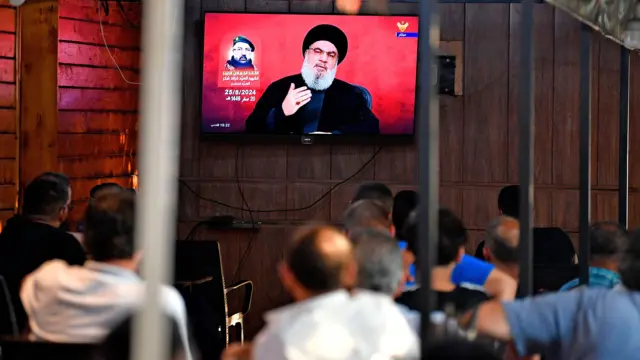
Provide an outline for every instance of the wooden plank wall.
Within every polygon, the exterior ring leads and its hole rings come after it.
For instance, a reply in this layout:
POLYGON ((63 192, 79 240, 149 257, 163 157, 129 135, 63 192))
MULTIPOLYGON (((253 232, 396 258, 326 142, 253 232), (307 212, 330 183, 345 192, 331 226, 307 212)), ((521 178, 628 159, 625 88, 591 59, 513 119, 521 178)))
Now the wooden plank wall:
POLYGON ((0 0, 0 227, 13 214, 16 204, 18 185, 18 165, 17 154, 18 150, 17 135, 16 83, 17 78, 16 63, 17 34, 16 30, 17 12, 6 0, 0 0))
MULTIPOLYGON (((481 239, 483 230, 492 217, 498 215, 497 195, 502 186, 517 182, 517 128, 518 56, 520 33, 520 5, 498 4, 441 4, 442 41, 464 41, 464 95, 457 98, 441 96, 441 203, 462 216, 475 242, 481 239)), ((201 65, 201 15, 203 11, 298 12, 330 13, 335 11, 332 0, 189 0, 187 7, 181 176, 200 196, 241 207, 236 176, 252 209, 291 209, 309 205, 335 184, 351 175, 373 155, 374 146, 350 146, 248 145, 240 147, 236 174, 237 145, 199 140, 201 65)), ((543 4, 535 6, 536 75, 535 222, 537 226, 560 226, 577 239, 578 223, 578 133, 579 23, 562 12, 543 4)), ((217 239, 221 241, 225 272, 229 277, 235 273, 249 243, 251 248, 237 277, 255 281, 256 298, 246 324, 250 335, 260 329, 262 313, 286 301, 286 296, 277 278, 275 266, 292 231, 300 220, 338 221, 355 187, 363 180, 381 180, 396 190, 416 187, 416 152, 414 146, 387 147, 358 177, 337 189, 312 209, 296 212, 277 212, 254 214, 255 219, 271 221, 255 235, 243 231, 215 232, 202 229, 195 234, 197 239, 217 239)), ((595 34, 593 101, 593 220, 617 218, 617 187, 619 49, 611 42, 595 34)), ((633 160, 640 157, 640 122, 632 120, 640 117, 640 56, 633 54, 633 67, 631 117, 631 225, 640 225, 640 163, 633 160)), ((196 221, 220 214, 230 214, 248 219, 248 214, 201 199, 181 187, 180 206, 180 238, 184 238, 196 221)), ((392 3, 392 14, 417 14, 418 3, 392 3)), ((372 7, 365 2, 362 12, 370 12, 372 7)))
POLYGON ((132 175, 137 173, 136 159, 138 94, 140 45, 140 28, 141 6, 139 2, 124 2, 124 13, 111 0, 109 16, 97 11, 96 0, 59 0, 58 106, 59 110, 58 131, 58 169, 72 179, 72 197, 76 206, 71 219, 77 221, 83 214, 90 189, 101 182, 115 182, 128 187, 132 186, 132 175))

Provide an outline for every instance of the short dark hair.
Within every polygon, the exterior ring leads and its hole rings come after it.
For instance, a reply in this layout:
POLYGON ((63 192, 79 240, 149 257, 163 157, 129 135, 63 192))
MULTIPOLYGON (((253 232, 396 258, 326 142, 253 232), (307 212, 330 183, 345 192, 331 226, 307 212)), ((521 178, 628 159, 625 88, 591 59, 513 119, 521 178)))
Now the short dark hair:
POLYGON ((619 271, 622 284, 628 289, 632 291, 640 291, 640 229, 637 229, 631 233, 628 246, 622 257, 619 267, 619 271))
POLYGON ((391 215, 384 205, 377 201, 373 200, 359 200, 349 205, 343 215, 343 220, 345 229, 350 232, 365 228, 388 229, 392 226, 391 215))
POLYGON ((337 229, 326 226, 316 226, 302 229, 293 237, 293 240, 285 253, 285 262, 299 283, 311 292, 321 293, 337 289, 342 286, 342 275, 354 255, 350 252, 344 256, 334 256, 324 253, 318 244, 321 237, 326 236, 327 232, 334 232, 337 236, 342 236, 337 229))
POLYGON ((360 185, 357 189, 355 195, 352 200, 352 203, 361 200, 374 200, 379 202, 386 208, 388 213, 392 213, 394 199, 392 191, 385 184, 378 182, 367 182, 360 185))
POLYGON ((68 178, 65 175, 56 173, 45 173, 37 177, 26 186, 24 191, 23 214, 27 216, 36 216, 55 217, 62 208, 66 206, 70 196, 70 187, 68 178))
POLYGON ((501 189, 498 198, 498 207, 504 215, 510 216, 514 218, 519 219, 519 185, 510 185, 501 189))
POLYGON ((392 220, 396 230, 396 237, 401 240, 404 240, 405 236, 403 232, 405 222, 413 210, 417 207, 419 200, 419 196, 417 192, 412 190, 403 190, 395 194, 392 213, 392 220))
MULTIPOLYGON (((467 243, 467 232, 462 222, 454 213, 447 209, 440 209, 438 213, 438 246, 437 265, 445 265, 455 261, 459 253, 459 249, 467 243)), ((419 248, 418 229, 419 216, 417 209, 411 213, 405 225, 404 232, 406 235, 407 249, 417 255, 419 248)))
POLYGON ((505 263, 519 263, 519 253, 518 249, 519 239, 519 232, 514 240, 513 236, 508 231, 520 230, 518 220, 509 216, 503 215, 491 221, 486 232, 485 245, 491 252, 494 257, 499 261, 505 263))
POLYGON ((90 203, 87 209, 85 217, 86 228, 85 233, 85 246, 95 261, 105 261, 121 259, 129 259, 133 257, 135 249, 134 238, 134 232, 135 196, 128 192, 119 192, 115 193, 108 193, 100 195, 90 203))
POLYGON ((590 231, 590 240, 589 244, 590 248, 590 255, 591 259, 607 258, 619 256, 623 254, 629 245, 629 235, 625 228, 616 222, 606 221, 597 222, 592 225, 590 231))
POLYGON ((372 229, 362 229, 349 236, 354 245, 354 251, 355 257, 358 267, 358 287, 390 295, 395 294, 400 284, 403 274, 403 263, 402 252, 396 240, 387 233, 372 229))
POLYGON ((91 199, 95 199, 98 196, 103 192, 108 190, 111 191, 117 191, 124 190, 124 188, 120 185, 116 183, 110 182, 105 182, 107 183, 102 183, 95 186, 91 189, 89 195, 91 199))

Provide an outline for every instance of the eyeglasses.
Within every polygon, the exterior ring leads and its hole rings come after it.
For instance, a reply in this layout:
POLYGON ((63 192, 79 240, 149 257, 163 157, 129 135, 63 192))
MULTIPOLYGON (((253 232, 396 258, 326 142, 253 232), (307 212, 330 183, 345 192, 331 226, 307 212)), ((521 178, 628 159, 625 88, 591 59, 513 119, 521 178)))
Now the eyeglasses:
POLYGON ((322 56, 323 54, 327 54, 327 56, 331 59, 336 59, 338 55, 337 52, 333 51, 325 51, 319 48, 310 48, 308 49, 314 53, 314 54, 318 56, 322 56))
POLYGON ((245 48, 233 48, 232 51, 235 52, 251 52, 251 49, 245 48))

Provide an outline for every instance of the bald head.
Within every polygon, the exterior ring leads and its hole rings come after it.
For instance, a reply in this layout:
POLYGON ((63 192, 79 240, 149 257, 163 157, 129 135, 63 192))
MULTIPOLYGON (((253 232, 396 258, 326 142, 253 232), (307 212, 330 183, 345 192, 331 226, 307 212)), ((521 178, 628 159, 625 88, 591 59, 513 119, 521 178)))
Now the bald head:
POLYGON ((310 292, 319 293, 330 291, 343 287, 344 273, 354 261, 351 243, 338 229, 327 226, 316 226, 303 229, 295 235, 285 255, 285 262, 298 283, 310 292))
POLYGON ((504 263, 518 263, 519 258, 518 249, 520 233, 519 222, 517 219, 509 216, 501 216, 491 222, 487 230, 485 242, 485 247, 490 253, 492 260, 504 263))

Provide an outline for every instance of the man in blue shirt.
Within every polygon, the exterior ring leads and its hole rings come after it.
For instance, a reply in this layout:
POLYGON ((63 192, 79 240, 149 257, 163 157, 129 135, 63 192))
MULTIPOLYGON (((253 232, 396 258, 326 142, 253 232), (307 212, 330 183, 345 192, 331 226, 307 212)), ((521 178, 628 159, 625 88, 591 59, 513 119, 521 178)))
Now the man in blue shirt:
POLYGON ((640 328, 640 232, 636 231, 632 236, 629 246, 620 263, 619 274, 623 285, 612 290, 603 288, 581 288, 571 291, 538 296, 510 302, 490 301, 479 306, 477 314, 477 329, 479 334, 487 335, 499 340, 512 342, 519 356, 524 356, 537 353, 541 354, 548 360, 560 359, 565 360, 592 360, 637 359, 640 353, 640 332, 634 330, 640 328))
MULTIPOLYGON (((620 258, 627 247, 629 242, 629 237, 627 231, 620 225, 614 222, 598 222, 591 226, 590 234, 589 287, 597 287, 612 288, 619 284, 620 280, 618 272, 620 258)), ((560 291, 567 291, 579 286, 579 279, 576 278, 563 285, 560 291)))

